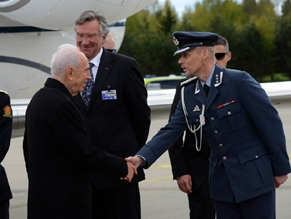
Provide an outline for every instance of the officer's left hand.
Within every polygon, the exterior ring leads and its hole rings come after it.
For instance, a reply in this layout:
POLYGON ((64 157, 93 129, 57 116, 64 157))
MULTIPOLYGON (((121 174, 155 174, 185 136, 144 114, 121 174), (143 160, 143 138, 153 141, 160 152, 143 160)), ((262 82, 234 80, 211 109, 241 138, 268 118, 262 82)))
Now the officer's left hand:
POLYGON ((182 176, 177 178, 177 183, 179 187, 180 190, 188 194, 191 194, 192 192, 192 183, 191 176, 188 174, 182 176))
POLYGON ((275 176, 274 179, 275 184, 275 188, 279 188, 283 183, 285 183, 288 178, 288 176, 286 175, 282 175, 284 176, 275 176))

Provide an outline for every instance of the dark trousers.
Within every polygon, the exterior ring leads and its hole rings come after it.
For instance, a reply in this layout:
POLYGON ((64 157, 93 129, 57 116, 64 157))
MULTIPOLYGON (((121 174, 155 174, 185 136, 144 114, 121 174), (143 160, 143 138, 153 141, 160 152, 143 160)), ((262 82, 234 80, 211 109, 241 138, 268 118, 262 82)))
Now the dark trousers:
POLYGON ((10 203, 8 199, 7 201, 0 201, 0 219, 9 219, 9 207, 10 203))
POLYGON ((213 200, 214 205, 217 213, 217 219, 274 219, 276 218, 275 207, 275 189, 272 191, 246 201, 238 203, 229 203, 217 201, 213 200))
POLYGON ((93 187, 93 219, 141 219, 140 193, 138 183, 133 183, 126 187, 110 189, 99 190, 93 187))
POLYGON ((190 219, 215 219, 215 212, 214 207, 212 201, 210 197, 209 186, 207 178, 200 188, 193 192, 192 194, 188 195, 188 199, 190 212, 190 219))

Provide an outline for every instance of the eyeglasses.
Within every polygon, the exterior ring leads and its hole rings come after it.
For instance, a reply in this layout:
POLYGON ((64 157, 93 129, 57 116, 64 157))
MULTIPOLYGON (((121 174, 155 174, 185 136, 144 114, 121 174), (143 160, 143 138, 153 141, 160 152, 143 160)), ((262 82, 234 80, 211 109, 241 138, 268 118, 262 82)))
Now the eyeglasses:
POLYGON ((79 40, 88 39, 86 40, 91 40, 99 36, 101 36, 101 33, 98 34, 94 33, 96 34, 91 34, 85 35, 80 33, 76 33, 76 39, 79 40))
POLYGON ((229 53, 227 52, 223 53, 215 53, 215 56, 217 60, 222 60, 225 56, 225 55, 229 53))

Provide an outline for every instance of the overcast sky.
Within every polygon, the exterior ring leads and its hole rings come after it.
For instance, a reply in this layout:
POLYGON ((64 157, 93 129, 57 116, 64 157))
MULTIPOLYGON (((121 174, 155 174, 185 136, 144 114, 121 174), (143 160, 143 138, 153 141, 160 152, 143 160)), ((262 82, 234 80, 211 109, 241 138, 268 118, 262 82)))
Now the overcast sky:
MULTIPOLYGON (((170 0, 172 6, 174 6, 178 14, 181 15, 185 8, 185 6, 189 6, 194 7, 195 2, 199 2, 201 0, 170 0)), ((167 0, 158 0, 158 2, 162 5, 164 5, 164 2, 167 0)))
MULTIPOLYGON (((202 0, 170 0, 171 4, 175 7, 177 13, 180 15, 184 12, 186 6, 195 7, 193 6, 197 3, 195 2, 202 2, 202 0)), ((281 15, 281 7, 284 0, 277 0, 278 3, 276 8, 275 8, 277 13, 280 15, 281 15)), ((158 0, 158 2, 162 5, 164 5, 164 2, 167 0, 158 0)), ((242 2, 241 0, 237 0, 236 2, 242 2)), ((274 1, 271 2, 275 2, 275 0, 274 1)))

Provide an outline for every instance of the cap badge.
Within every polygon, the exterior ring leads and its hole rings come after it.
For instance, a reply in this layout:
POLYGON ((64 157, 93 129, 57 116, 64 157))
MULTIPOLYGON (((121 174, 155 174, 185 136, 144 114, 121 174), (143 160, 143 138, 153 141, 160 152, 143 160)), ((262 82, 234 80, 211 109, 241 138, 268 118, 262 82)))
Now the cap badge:
POLYGON ((179 44, 179 43, 178 39, 174 36, 173 37, 173 41, 176 46, 180 45, 179 44))
POLYGON ((4 112, 3 116, 6 117, 12 118, 11 111, 10 105, 9 107, 8 105, 3 108, 4 112))

